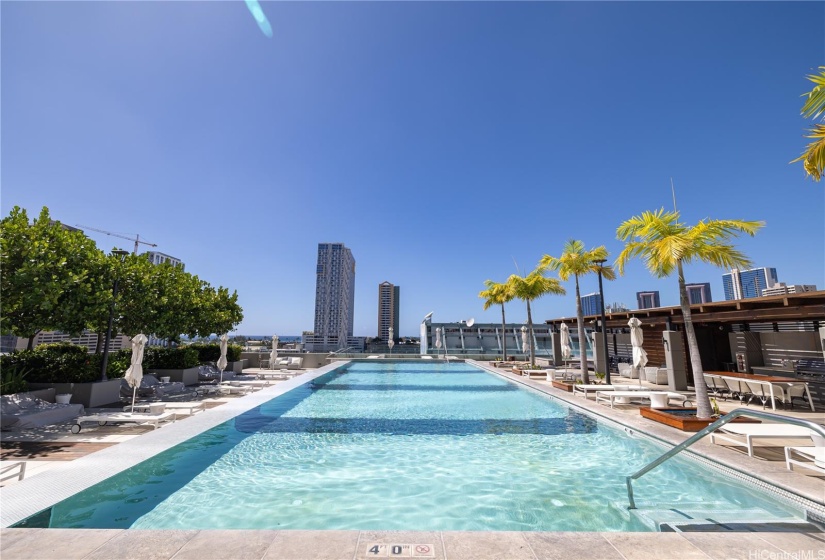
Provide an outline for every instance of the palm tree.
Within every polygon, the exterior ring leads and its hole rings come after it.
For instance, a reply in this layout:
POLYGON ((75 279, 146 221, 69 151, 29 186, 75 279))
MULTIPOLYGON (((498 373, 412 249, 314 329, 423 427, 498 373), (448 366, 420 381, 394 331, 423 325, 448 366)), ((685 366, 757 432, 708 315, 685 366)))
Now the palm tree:
POLYGON ((617 230, 617 238, 625 242, 625 247, 616 260, 617 269, 621 275, 628 260, 635 257, 641 257, 649 271, 657 278, 667 277, 677 271, 680 300, 697 398, 697 417, 710 419, 712 412, 695 333, 691 318, 691 311, 685 284, 683 265, 698 261, 712 264, 721 268, 746 268, 752 265, 750 260, 730 243, 730 239, 744 233, 753 236, 765 223, 758 221, 724 220, 702 220, 693 227, 679 222, 680 214, 676 211, 670 212, 660 209, 655 212, 646 211, 622 223, 617 230))
MULTIPOLYGON (((791 162, 803 161, 804 169, 815 181, 819 181, 825 168, 825 124, 815 124, 809 131, 807 138, 815 140, 810 143, 800 157, 791 162)), ((821 66, 818 74, 807 76, 808 80, 814 83, 815 87, 802 97, 808 97, 801 111, 802 117, 818 119, 825 113, 825 66, 821 66)))
POLYGON ((488 288, 480 292, 479 297, 485 300, 483 308, 485 310, 489 309, 492 305, 501 305, 502 323, 502 338, 503 360, 507 362, 506 343, 506 332, 505 309, 504 304, 510 302, 515 297, 508 287, 506 283, 497 283, 487 279, 484 283, 488 288))
POLYGON ((541 268, 538 268, 524 277, 514 274, 509 277, 506 284, 508 289, 513 295, 513 297, 526 301, 527 306, 528 324, 530 341, 531 357, 531 365, 535 368, 535 349, 532 318, 530 302, 544 295, 549 294, 564 295, 566 292, 557 279, 545 277, 541 268))
POLYGON ((575 278, 577 325, 580 350, 580 363, 583 383, 589 383, 586 350, 586 338, 580 292, 579 277, 591 273, 601 272, 603 277, 608 280, 614 280, 617 276, 611 265, 604 266, 604 262, 609 254, 604 245, 587 251, 582 241, 570 239, 564 246, 562 255, 558 258, 546 255, 541 260, 539 266, 541 268, 557 271, 562 281, 567 281, 571 276, 575 278))

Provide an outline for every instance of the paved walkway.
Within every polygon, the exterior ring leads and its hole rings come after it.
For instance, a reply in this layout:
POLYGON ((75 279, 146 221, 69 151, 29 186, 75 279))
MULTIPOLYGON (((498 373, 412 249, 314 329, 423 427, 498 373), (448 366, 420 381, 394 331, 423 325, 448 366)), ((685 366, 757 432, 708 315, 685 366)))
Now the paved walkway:
POLYGON ((527 560, 548 559, 571 560, 597 559, 612 560, 681 560, 733 559, 752 560, 805 559, 818 560, 825 549, 825 535, 818 533, 763 532, 759 533, 589 533, 491 532, 275 531, 179 531, 36 529, 1 529, 0 534, 0 550, 3 560, 259 560, 355 560, 374 558, 415 558, 437 560, 527 560))

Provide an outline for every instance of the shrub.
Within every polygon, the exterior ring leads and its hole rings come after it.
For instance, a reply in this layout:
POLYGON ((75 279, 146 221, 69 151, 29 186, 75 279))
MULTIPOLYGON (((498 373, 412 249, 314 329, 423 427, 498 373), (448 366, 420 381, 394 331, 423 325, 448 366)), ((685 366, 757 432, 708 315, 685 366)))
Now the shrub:
POLYGON ((173 348, 146 348, 144 355, 144 369, 148 368, 155 369, 185 369, 199 366, 198 351, 190 346, 185 347, 173 348))
POLYGON ((16 365, 8 368, 3 368, 2 377, 0 380, 0 394, 12 394, 26 391, 28 387, 25 377, 32 371, 21 365, 16 365))
POLYGON ((198 343, 187 346, 197 351, 199 363, 216 362, 220 356, 220 348, 219 344, 213 344, 198 343))
MULTIPOLYGON (((194 348, 198 353, 198 363, 217 362, 220 357, 220 344, 213 344, 196 343, 188 346, 188 348, 194 348)), ((242 346, 235 344, 229 344, 227 350, 227 360, 230 362, 239 361, 243 349, 242 346)))
MULTIPOLYGON (((37 346, 34 350, 19 351, 0 357, 0 367, 4 371, 26 370, 25 380, 28 383, 77 383, 94 382, 99 380, 103 354, 88 354, 85 347, 62 343, 37 346)), ((110 352, 107 367, 107 378, 122 378, 131 361, 131 350, 123 350, 116 352, 110 352)))

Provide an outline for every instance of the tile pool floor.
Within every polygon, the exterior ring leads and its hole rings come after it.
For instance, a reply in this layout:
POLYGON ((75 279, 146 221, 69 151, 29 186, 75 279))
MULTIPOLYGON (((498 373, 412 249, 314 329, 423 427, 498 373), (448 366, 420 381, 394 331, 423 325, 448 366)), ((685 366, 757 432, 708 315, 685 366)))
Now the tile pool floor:
MULTIPOLYGON (((825 534, 804 529, 794 532, 773 532, 752 526, 752 532, 718 533, 534 533, 506 532, 396 532, 350 531, 175 531, 19 529, 0 529, 0 555, 4 560, 62 558, 107 559, 262 558, 273 559, 370 558, 407 557, 463 559, 578 558, 817 558, 825 548, 825 534)), ((59 466, 0 490, 0 526, 6 527, 125 468, 185 440, 329 370, 330 365, 230 402, 204 413, 59 466)), ((825 480, 788 472, 783 465, 752 459, 734 450, 702 441, 695 446, 697 452, 721 463, 741 469, 819 503, 825 503, 825 480)), ((557 390, 545 382, 524 379, 505 372, 496 372, 638 431, 676 444, 686 437, 680 432, 653 424, 636 415, 609 408, 557 390)))

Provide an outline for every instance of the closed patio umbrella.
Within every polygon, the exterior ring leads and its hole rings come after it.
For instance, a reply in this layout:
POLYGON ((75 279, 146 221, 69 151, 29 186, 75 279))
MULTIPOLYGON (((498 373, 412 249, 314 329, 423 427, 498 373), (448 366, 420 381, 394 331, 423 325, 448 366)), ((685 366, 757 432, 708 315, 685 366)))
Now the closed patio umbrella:
POLYGON ((220 381, 222 384, 222 374, 228 363, 227 358, 228 343, 228 339, 226 333, 220 337, 220 346, 221 354, 217 362, 217 366, 221 372, 221 376, 220 381))
POLYGON ((643 348, 643 333, 641 327, 641 321, 634 317, 629 320, 628 324, 630 328, 632 351, 633 366, 638 372, 639 385, 641 386, 642 372, 648 360, 646 352, 643 348))
POLYGON ((269 368, 273 370, 277 358, 278 352, 277 353, 279 339, 277 335, 272 335, 272 349, 269 356, 270 357, 269 364, 269 368))
POLYGON ((137 334, 132 340, 132 351, 131 364, 125 373, 124 378, 133 389, 132 407, 129 411, 133 412, 136 398, 136 392, 141 383, 143 376, 142 362, 143 358, 145 345, 148 339, 144 334, 137 334))
POLYGON ((522 350, 525 353, 529 354, 530 349, 529 346, 529 340, 528 331, 527 327, 523 325, 521 328, 522 350))
POLYGON ((437 356, 440 352, 440 349, 442 345, 441 333, 441 329, 439 326, 436 330, 436 339, 435 346, 437 349, 437 356))
POLYGON ((394 331, 393 327, 389 327, 388 330, 388 344, 391 354, 394 344, 394 331))
POLYGON ((572 345, 571 343, 569 329, 566 323, 562 323, 560 329, 560 340, 562 359, 565 362, 569 361, 572 357, 572 345))

